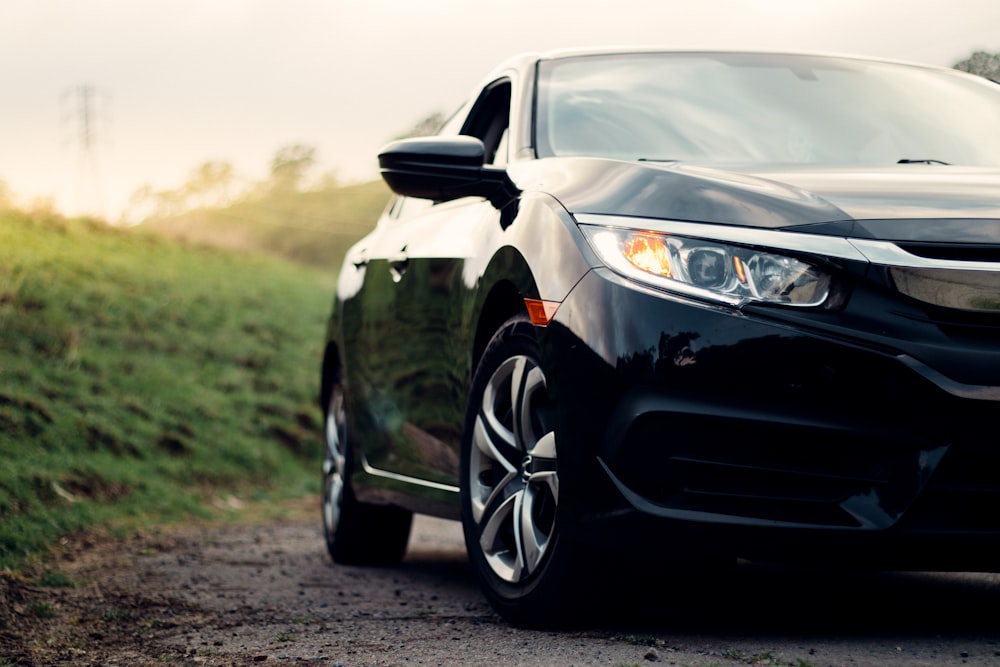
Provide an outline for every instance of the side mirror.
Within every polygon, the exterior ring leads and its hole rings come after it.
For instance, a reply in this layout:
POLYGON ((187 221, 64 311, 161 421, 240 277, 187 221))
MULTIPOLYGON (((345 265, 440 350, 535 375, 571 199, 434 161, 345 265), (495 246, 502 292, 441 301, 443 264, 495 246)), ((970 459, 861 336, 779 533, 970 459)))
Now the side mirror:
POLYGON ((382 177, 393 191, 400 195, 437 201, 447 201, 469 196, 482 196, 499 209, 517 197, 519 191, 510 179, 505 169, 484 165, 485 149, 482 141, 474 137, 460 135, 456 136, 415 138, 396 141, 383 148, 378 157, 382 177))

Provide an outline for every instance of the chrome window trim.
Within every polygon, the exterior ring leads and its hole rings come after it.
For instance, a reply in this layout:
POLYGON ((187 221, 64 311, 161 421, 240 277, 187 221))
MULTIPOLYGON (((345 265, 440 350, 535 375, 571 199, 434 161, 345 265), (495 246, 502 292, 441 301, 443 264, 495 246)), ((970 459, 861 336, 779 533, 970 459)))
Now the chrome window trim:
POLYGON ((1000 262, 946 260, 921 257, 908 252, 893 242, 822 235, 747 227, 612 215, 583 213, 575 215, 577 223, 666 233, 715 241, 727 242, 778 250, 785 250, 893 267, 1000 272, 1000 262))

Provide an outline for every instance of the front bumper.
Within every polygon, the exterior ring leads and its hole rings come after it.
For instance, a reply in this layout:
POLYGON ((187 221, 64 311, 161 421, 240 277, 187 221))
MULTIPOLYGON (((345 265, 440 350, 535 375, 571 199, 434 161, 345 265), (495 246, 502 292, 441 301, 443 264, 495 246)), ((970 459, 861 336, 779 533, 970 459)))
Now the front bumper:
MULTIPOLYGON (((848 310, 811 327, 799 313, 794 322, 692 302, 642 288, 600 268, 584 277, 541 337, 555 405, 563 496, 577 538, 656 546, 686 534, 687 544, 746 557, 784 558, 793 553, 867 559, 878 555, 901 567, 913 559, 928 567, 1000 568, 1000 402, 958 395, 953 386, 974 386, 945 377, 935 384, 936 371, 914 362, 907 338, 894 347, 881 330, 844 335, 846 321, 870 321, 872 314, 848 310)), ((979 366, 974 377, 1000 383, 1000 372, 979 366)), ((859 287, 853 307, 870 309, 872 297, 859 287)), ((935 354, 947 359, 948 344, 936 344, 935 354)), ((951 344, 960 356, 968 351, 959 339, 951 344)), ((989 385, 973 396, 994 396, 989 385)), ((918 343, 927 332, 910 331, 918 343)))

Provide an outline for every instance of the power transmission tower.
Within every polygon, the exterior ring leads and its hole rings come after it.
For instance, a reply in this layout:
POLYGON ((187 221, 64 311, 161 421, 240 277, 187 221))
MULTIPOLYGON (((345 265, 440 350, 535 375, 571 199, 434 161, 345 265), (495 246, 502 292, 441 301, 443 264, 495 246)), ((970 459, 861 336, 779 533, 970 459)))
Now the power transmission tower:
POLYGON ((99 127, 102 116, 106 123, 107 98, 99 92, 95 86, 86 84, 73 87, 63 93, 62 100, 64 107, 64 122, 70 123, 74 130, 74 142, 77 146, 79 155, 73 195, 72 208, 81 213, 104 217, 106 207, 103 182, 97 154, 97 144, 100 137, 99 127))

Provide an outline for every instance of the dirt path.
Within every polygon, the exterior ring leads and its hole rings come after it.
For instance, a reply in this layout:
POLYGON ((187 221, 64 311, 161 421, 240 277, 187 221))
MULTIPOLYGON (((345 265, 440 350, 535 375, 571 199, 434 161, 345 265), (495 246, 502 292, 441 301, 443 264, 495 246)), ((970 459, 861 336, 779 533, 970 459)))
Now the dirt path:
POLYGON ((1000 578, 992 575, 844 574, 744 565, 697 600, 671 601, 669 590, 653 587, 635 593, 634 604, 586 631, 540 632, 511 628, 493 614, 475 587, 456 524, 419 519, 405 563, 392 569, 332 566, 327 558, 316 521, 301 516, 279 524, 191 527, 118 539, 89 537, 66 545, 59 570, 81 584, 74 588, 56 588, 0 577, 0 665, 221 665, 302 664, 351 667, 358 665, 784 665, 801 667, 827 665, 1000 665, 1000 578))

